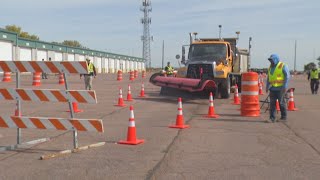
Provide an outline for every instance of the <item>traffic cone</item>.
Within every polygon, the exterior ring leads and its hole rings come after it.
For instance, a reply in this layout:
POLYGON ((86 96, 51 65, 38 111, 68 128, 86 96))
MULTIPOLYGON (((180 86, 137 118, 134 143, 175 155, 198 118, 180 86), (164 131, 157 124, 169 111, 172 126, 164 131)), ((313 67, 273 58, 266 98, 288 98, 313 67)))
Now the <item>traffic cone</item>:
POLYGON ((19 110, 17 106, 16 105, 15 114, 14 112, 15 116, 21 116, 21 111, 19 114, 19 110))
POLYGON ((278 99, 276 101, 276 110, 279 111, 280 111, 280 105, 278 99))
POLYGON ((146 76, 146 71, 143 70, 142 73, 142 78, 145 78, 146 76))
POLYGON ((263 95, 264 94, 263 91, 262 83, 260 82, 258 83, 259 89, 259 95, 263 95))
POLYGON ((120 144, 135 145, 139 144, 144 143, 144 140, 142 139, 137 139, 136 134, 136 130, 134 116, 133 106, 130 106, 130 111, 129 124, 127 132, 127 140, 122 140, 117 143, 120 144))
POLYGON ((130 70, 129 75, 130 73, 129 80, 133 81, 134 79, 134 73, 135 72, 131 71, 130 70))
POLYGON ((240 103, 240 99, 238 93, 238 87, 236 83, 235 88, 234 96, 234 100, 233 104, 235 105, 239 105, 240 103))
POLYGON ((139 97, 145 97, 144 84, 142 81, 141 89, 139 97))
POLYGON ((33 75, 33 81, 32 86, 40 86, 41 85, 41 81, 40 78, 41 72, 34 72, 33 75))
POLYGON ((123 77, 122 79, 122 71, 120 70, 118 70, 117 77, 117 81, 122 81, 123 77))
POLYGON ((3 74, 3 78, 2 82, 11 82, 11 73, 9 72, 4 72, 3 74))
POLYGON ((126 106, 123 101, 122 90, 122 88, 119 88, 119 93, 118 104, 114 106, 125 107, 126 106))
POLYGON ((133 101, 131 93, 131 88, 129 84, 128 86, 128 90, 127 97, 126 101, 133 101))
POLYGON ((217 118, 220 116, 216 114, 215 113, 213 102, 213 95, 211 91, 210 93, 209 100, 209 104, 208 115, 207 115, 203 117, 212 118, 217 118))
POLYGON ((64 78, 64 74, 62 73, 60 73, 59 76, 59 84, 61 85, 65 84, 64 78))
POLYGON ((293 91, 291 88, 290 93, 290 95, 288 103, 288 110, 291 111, 296 111, 299 109, 295 108, 294 98, 293 95, 293 91))
MULTIPOLYGON (((83 110, 78 109, 78 105, 77 102, 72 102, 73 112, 76 113, 83 112, 83 110)), ((67 112, 70 112, 70 110, 67 110, 67 112)))
POLYGON ((185 125, 184 122, 183 112, 182 109, 182 99, 180 96, 178 99, 178 112, 176 118, 176 124, 174 125, 168 126, 171 128, 177 128, 182 129, 189 128, 189 125, 185 125))

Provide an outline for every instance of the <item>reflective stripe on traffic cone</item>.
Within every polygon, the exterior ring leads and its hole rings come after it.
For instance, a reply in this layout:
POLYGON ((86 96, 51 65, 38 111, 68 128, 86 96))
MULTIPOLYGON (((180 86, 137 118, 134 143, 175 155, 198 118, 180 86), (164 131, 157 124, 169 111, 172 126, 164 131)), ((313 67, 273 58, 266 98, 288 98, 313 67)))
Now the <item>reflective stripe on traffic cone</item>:
POLYGON ((233 104, 235 105, 239 105, 240 103, 240 101, 238 91, 238 87, 236 83, 235 88, 234 96, 234 100, 233 104))
POLYGON ((2 82, 11 82, 11 73, 9 72, 4 72, 3 74, 3 78, 2 82))
POLYGON ((142 81, 141 89, 139 97, 145 97, 144 84, 142 81))
POLYGON ((32 86, 40 86, 41 85, 41 81, 40 78, 41 80, 40 76, 41 72, 34 72, 33 75, 33 81, 32 86))
POLYGON ((114 106, 118 106, 122 107, 126 106, 123 101, 122 90, 122 88, 119 88, 119 93, 118 104, 114 106))
POLYGON ((131 88, 129 84, 128 86, 128 90, 127 97, 126 101, 133 101, 131 93, 131 88))
POLYGON ((216 114, 215 113, 213 102, 213 95, 211 91, 210 93, 209 100, 209 104, 208 115, 207 115, 203 117, 212 118, 217 118, 220 116, 216 114))
POLYGON ((64 74, 62 73, 60 73, 59 76, 59 84, 61 85, 65 84, 64 78, 64 74))
POLYGON ((287 110, 292 111, 296 111, 299 109, 295 108, 294 98, 293 95, 293 91, 291 88, 290 93, 290 95, 288 103, 288 109, 287 110))
POLYGON ((133 106, 130 106, 130 111, 129 124, 127 132, 127 140, 123 140, 118 142, 118 144, 120 144, 135 145, 143 143, 145 141, 142 139, 137 139, 136 134, 136 130, 134 116, 133 106))
POLYGON ((189 128, 189 125, 185 125, 184 122, 184 120, 182 108, 182 99, 180 96, 178 99, 178 112, 176 118, 176 124, 174 125, 168 126, 171 128, 178 128, 180 129, 189 128))

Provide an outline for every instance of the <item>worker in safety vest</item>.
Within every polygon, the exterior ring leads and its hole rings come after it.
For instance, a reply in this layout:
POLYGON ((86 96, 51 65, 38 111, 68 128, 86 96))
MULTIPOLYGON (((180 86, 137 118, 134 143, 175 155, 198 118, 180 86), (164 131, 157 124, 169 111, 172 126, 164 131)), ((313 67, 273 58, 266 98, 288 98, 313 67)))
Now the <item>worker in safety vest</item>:
POLYGON ((167 76, 172 76, 173 74, 174 69, 170 64, 170 62, 167 62, 167 67, 166 65, 165 69, 167 76))
POLYGON ((319 86, 319 80, 320 76, 319 69, 316 68, 316 66, 313 66, 313 67, 308 74, 308 80, 310 80, 311 78, 310 85, 312 94, 317 94, 319 86))
POLYGON ((87 90, 91 90, 92 88, 92 80, 93 76, 95 79, 96 75, 96 72, 94 64, 93 64, 89 58, 86 59, 88 70, 88 74, 84 74, 80 74, 80 80, 82 76, 82 75, 84 76, 85 88, 87 90))
POLYGON ((285 95, 287 90, 290 77, 290 73, 288 68, 287 65, 282 62, 280 62, 280 57, 276 54, 272 54, 268 59, 270 63, 270 66, 268 70, 268 75, 266 87, 266 92, 271 92, 269 93, 270 99, 270 117, 269 117, 271 122, 275 122, 276 118, 275 119, 276 107, 276 100, 278 99, 280 106, 281 116, 280 120, 285 120, 287 119, 287 115, 286 104, 284 98, 285 95))

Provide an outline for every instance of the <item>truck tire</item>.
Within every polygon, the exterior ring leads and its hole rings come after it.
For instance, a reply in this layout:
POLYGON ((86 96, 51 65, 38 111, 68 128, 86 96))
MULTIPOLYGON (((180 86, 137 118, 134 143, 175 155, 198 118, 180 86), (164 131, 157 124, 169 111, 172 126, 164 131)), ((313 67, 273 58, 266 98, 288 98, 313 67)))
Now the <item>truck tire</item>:
POLYGON ((219 88, 220 94, 222 99, 228 99, 230 96, 231 91, 230 88, 231 90, 230 83, 230 79, 229 77, 227 78, 223 81, 220 84, 219 88))

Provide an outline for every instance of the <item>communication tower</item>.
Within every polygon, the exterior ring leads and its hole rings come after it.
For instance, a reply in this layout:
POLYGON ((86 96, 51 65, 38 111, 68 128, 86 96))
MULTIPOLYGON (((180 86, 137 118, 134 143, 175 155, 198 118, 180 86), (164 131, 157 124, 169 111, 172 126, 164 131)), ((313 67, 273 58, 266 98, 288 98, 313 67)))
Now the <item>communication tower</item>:
POLYGON ((150 31, 151 17, 149 17, 150 12, 152 11, 151 0, 142 0, 142 5, 140 8, 140 10, 144 13, 144 17, 142 19, 141 17, 141 22, 143 25, 143 34, 141 37, 142 43, 143 41, 143 59, 145 59, 145 64, 147 68, 150 68, 151 66, 151 56, 150 43, 153 39, 152 35, 151 37, 150 35, 150 31))

